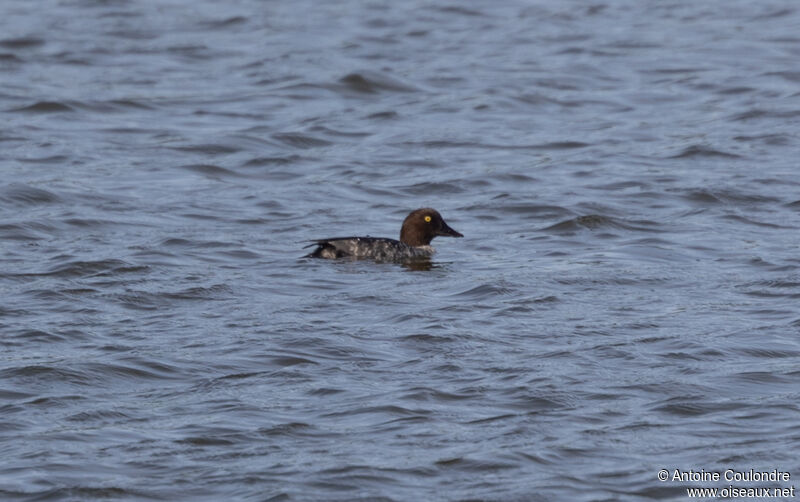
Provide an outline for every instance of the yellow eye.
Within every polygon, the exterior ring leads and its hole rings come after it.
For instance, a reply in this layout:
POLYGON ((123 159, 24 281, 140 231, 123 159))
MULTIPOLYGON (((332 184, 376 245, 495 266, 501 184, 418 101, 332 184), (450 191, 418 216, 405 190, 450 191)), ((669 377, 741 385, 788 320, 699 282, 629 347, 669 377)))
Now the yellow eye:
POLYGON ((431 222, 431 216, 426 216, 425 215, 424 220, 427 222, 431 222))

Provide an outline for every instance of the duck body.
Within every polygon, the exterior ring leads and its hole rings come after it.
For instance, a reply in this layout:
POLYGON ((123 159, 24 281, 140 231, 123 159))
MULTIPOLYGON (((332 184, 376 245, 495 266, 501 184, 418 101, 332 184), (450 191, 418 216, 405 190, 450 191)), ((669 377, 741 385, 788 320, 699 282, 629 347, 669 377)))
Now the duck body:
POLYGON ((317 240, 314 244, 318 246, 316 250, 307 256, 311 257, 331 259, 351 257, 356 259, 367 258, 383 261, 401 261, 406 259, 429 258, 435 251, 432 246, 410 246, 398 240, 387 238, 367 237, 353 237, 333 238, 317 240))
POLYGON ((463 237, 463 235, 449 227, 436 210, 429 208, 422 208, 411 212, 404 221, 400 233, 400 240, 377 237, 346 237, 330 238, 314 240, 310 246, 318 246, 307 257, 330 259, 344 258, 361 259, 372 259, 380 261, 401 261, 430 258, 436 250, 430 245, 431 240, 437 236, 463 237))

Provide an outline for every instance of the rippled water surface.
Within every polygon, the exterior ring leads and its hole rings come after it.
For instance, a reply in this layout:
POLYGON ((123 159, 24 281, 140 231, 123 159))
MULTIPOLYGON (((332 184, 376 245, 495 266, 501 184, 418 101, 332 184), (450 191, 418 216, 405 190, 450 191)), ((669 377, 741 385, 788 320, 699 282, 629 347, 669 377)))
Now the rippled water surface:
POLYGON ((783 1, 366 2, 5 0, 0 6, 0 494, 2 500, 686 500, 686 483, 657 481, 658 469, 779 469, 800 477, 800 236, 800 8, 783 1), (420 206, 434 206, 465 239, 436 238, 437 255, 431 266, 303 259, 309 239, 354 234, 396 237, 405 214, 420 206))

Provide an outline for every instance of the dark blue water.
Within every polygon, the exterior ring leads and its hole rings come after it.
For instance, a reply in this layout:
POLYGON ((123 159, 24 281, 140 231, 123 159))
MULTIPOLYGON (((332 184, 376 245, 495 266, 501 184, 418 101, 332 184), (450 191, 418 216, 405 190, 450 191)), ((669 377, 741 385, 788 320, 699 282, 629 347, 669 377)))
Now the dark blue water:
POLYGON ((797 482, 659 482, 658 470, 785 471, 800 477, 800 237, 800 8, 788 1, 638 2, 346 2, 8 0, 0 9, 0 500, 342 500, 688 500, 686 487, 791 487, 797 482), (309 239, 355 234, 394 237, 410 209, 435 206, 464 239, 438 238, 431 266, 304 259, 309 239))

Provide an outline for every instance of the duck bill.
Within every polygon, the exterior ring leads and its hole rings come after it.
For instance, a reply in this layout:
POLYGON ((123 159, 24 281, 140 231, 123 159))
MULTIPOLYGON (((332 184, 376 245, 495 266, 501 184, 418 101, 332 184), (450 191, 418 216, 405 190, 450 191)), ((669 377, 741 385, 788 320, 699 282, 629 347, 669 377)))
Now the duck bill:
POLYGON ((462 237, 464 236, 450 227, 444 222, 442 222, 442 228, 438 231, 436 235, 439 236, 462 237))

